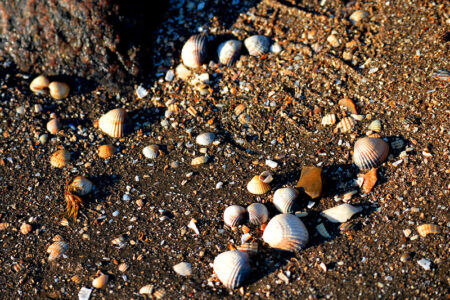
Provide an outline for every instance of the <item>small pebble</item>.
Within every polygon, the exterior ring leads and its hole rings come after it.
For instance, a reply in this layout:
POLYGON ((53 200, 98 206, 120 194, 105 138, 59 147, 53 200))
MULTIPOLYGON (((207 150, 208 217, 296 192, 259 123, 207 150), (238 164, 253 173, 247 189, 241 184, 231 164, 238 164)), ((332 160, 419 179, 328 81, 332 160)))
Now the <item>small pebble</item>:
POLYGON ((124 200, 122 201, 127 201, 131 200, 131 198, 129 194, 124 194, 122 199, 124 200))
POLYGON ((431 261, 430 261, 427 259, 424 258, 416 262, 421 266, 421 267, 428 271, 431 269, 431 261))

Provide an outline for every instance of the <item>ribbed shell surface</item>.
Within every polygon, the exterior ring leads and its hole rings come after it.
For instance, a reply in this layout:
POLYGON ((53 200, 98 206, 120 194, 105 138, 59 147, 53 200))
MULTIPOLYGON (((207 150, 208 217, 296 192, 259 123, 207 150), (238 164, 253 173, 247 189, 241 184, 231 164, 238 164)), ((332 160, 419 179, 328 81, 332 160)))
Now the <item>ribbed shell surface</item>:
POLYGON ((225 65, 230 66, 239 58, 241 51, 242 46, 242 42, 237 40, 230 40, 224 42, 220 44, 217 51, 218 53, 219 62, 225 65))
POLYGON ((112 137, 122 137, 126 134, 126 130, 128 119, 127 114, 125 110, 120 108, 118 108, 110 111, 102 116, 99 120, 99 128, 106 134, 112 137))
POLYGON ((249 216, 249 222, 252 224, 256 225, 260 225, 267 222, 269 218, 269 214, 268 210, 264 204, 260 203, 254 203, 247 207, 247 211, 249 216))
POLYGON ((332 125, 336 123, 336 115, 334 114, 329 114, 325 115, 322 119, 322 125, 332 125))
POLYGON ((234 227, 240 224, 244 219, 246 215, 246 209, 241 206, 237 205, 233 205, 228 207, 227 207, 224 212, 224 220, 225 224, 231 227, 234 227))
POLYGON ((387 157, 389 152, 389 147, 387 143, 383 140, 379 138, 364 137, 356 141, 354 148, 353 161, 360 169, 369 169, 378 167, 387 157))
POLYGON ((254 176, 251 180, 247 185, 247 190, 251 193, 257 195, 259 195, 264 194, 270 190, 270 184, 261 181, 260 176, 254 176))
POLYGON ((215 134, 213 133, 207 132, 199 134, 196 138, 196 143, 203 146, 207 146, 211 144, 214 140, 215 138, 215 134))
POLYGON ((270 49, 270 40, 268 37, 261 35, 255 35, 245 39, 244 44, 248 51, 250 55, 254 56, 258 56, 267 53, 270 49))
POLYGON ((159 146, 157 145, 150 145, 143 148, 142 152, 145 157, 149 159, 154 159, 158 156, 159 152, 159 146))
POLYGON ((98 147, 98 155, 100 158, 107 159, 114 155, 116 151, 116 147, 115 147, 112 145, 102 145, 98 147))
POLYGON ((64 149, 61 149, 52 154, 50 161, 51 165, 58 168, 62 168, 70 161, 71 157, 71 156, 70 152, 64 149))
POLYGON ((309 240, 309 235, 307 230, 303 222, 297 217, 291 214, 280 214, 271 219, 264 231, 263 236, 263 240, 270 245, 270 247, 284 250, 289 251, 293 251, 300 250, 305 247, 309 240))
POLYGON ((228 251, 220 254, 215 258, 214 263, 214 271, 219 279, 225 287, 233 289, 238 287, 244 282, 251 272, 251 268, 249 263, 249 259, 248 255, 244 252, 237 250, 232 251, 228 251))
POLYGON ((289 187, 287 188, 281 188, 275 191, 274 195, 273 196, 273 203, 274 205, 280 212, 285 213, 292 213, 295 211, 296 207, 297 201, 296 201, 300 193, 296 188, 293 188, 289 187))
POLYGON ((190 37, 183 47, 181 54, 182 60, 184 65, 191 68, 197 68, 201 66, 205 62, 207 55, 207 41, 206 36, 202 35, 195 35, 190 37))
POLYGON ((92 191, 93 186, 92 182, 85 177, 83 176, 77 176, 73 181, 70 186, 72 192, 76 193, 77 195, 82 196, 86 195, 92 191))
POLYGON ((345 117, 338 123, 337 128, 340 128, 341 130, 341 132, 347 132, 352 130, 356 123, 355 119, 351 117, 345 117))
POLYGON ((328 219, 330 222, 337 223, 343 223, 349 220, 353 215, 362 211, 362 207, 357 207, 350 204, 345 203, 338 206, 327 209, 321 212, 321 215, 328 219))

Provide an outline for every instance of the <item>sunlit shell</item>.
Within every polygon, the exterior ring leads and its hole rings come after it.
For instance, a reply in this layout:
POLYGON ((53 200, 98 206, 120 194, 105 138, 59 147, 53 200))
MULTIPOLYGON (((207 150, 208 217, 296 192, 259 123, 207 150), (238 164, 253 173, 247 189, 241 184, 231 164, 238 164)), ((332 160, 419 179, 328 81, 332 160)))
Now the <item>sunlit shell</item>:
POLYGON ((270 40, 268 37, 261 35, 254 35, 244 40, 244 44, 248 51, 250 55, 255 56, 259 56, 268 52, 269 52, 270 48, 270 40))
POLYGON ((237 249, 238 250, 243 251, 250 255, 254 255, 258 253, 258 243, 256 242, 249 242, 251 243, 246 242, 241 245, 236 247, 237 249))
POLYGON ((273 248, 289 251, 293 251, 300 250, 305 247, 309 240, 309 234, 303 222, 297 217, 291 214, 280 214, 271 219, 264 231, 263 236, 263 240, 273 248))
POLYGON ((98 147, 98 156, 103 159, 108 159, 113 155, 115 154, 117 150, 115 146, 111 145, 102 145, 98 147))
POLYGON ((178 274, 182 276, 190 276, 192 273, 192 265, 189 263, 185 262, 181 262, 173 266, 173 270, 178 274))
POLYGON ((48 247, 47 252, 48 253, 50 254, 48 258, 48 261, 53 261, 57 259, 63 255, 67 250, 68 249, 68 245, 66 242, 62 241, 56 241, 48 247))
POLYGON ((143 286, 139 291, 140 294, 145 295, 151 295, 153 292, 154 286, 150 284, 143 286))
POLYGON ((30 90, 34 93, 38 95, 40 95, 45 94, 50 82, 49 81, 47 77, 43 75, 41 75, 32 80, 32 81, 30 84, 30 90))
POLYGON ((297 208, 297 199, 300 194, 299 190, 295 188, 288 187, 286 188, 281 188, 275 191, 274 195, 273 196, 273 203, 274 205, 280 212, 285 213, 294 213, 297 208))
POLYGON ((99 128, 106 134, 112 137, 122 137, 127 134, 128 124, 128 118, 127 114, 125 110, 121 108, 117 108, 110 111, 102 116, 99 120, 99 128))
POLYGON ((326 228, 324 224, 322 223, 321 223, 315 227, 318 233, 322 236, 326 238, 331 238, 331 237, 326 228))
POLYGON ((150 145, 143 148, 142 152, 145 157, 149 159, 155 159, 159 154, 159 146, 157 145, 150 145))
POLYGON ((325 126, 326 125, 332 125, 336 123, 336 115, 334 114, 329 114, 325 115, 322 119, 322 120, 321 124, 325 126))
POLYGON ((194 35, 189 38, 182 48, 181 57, 184 65, 191 68, 197 68, 204 64, 207 57, 207 39, 205 35, 198 34, 200 35, 194 35))
POLYGON ((258 175, 253 177, 247 185, 247 190, 251 193, 257 195, 261 195, 266 193, 271 189, 270 184, 273 178, 272 177, 271 173, 267 171, 265 171, 258 176, 258 175))
POLYGON ((231 40, 223 42, 219 46, 217 52, 218 52, 219 62, 225 65, 230 66, 239 58, 241 51, 242 46, 242 42, 237 40, 231 40))
POLYGON ((127 271, 129 267, 128 264, 124 263, 122 263, 118 265, 118 270, 121 272, 125 272, 127 271))
POLYGON ((237 116, 238 116, 245 111, 246 107, 246 105, 244 104, 240 104, 236 106, 234 110, 234 114, 237 116))
POLYGON ((356 223, 350 222, 346 222, 342 223, 339 227, 340 231, 343 232, 347 232, 355 229, 356 227, 356 223))
POLYGON ((92 286, 97 289, 100 289, 104 287, 108 281, 109 277, 108 275, 101 273, 99 276, 92 281, 92 286))
POLYGON ((346 203, 335 207, 327 209, 321 212, 321 215, 326 218, 331 222, 336 223, 342 223, 348 221, 353 215, 362 211, 362 207, 356 207, 346 203))
POLYGON ((208 156, 200 156, 195 158, 191 161, 191 165, 194 166, 198 166, 204 164, 208 162, 209 158, 208 156))
POLYGON ((92 191, 93 185, 91 181, 85 177, 83 176, 77 176, 70 185, 70 190, 74 193, 80 196, 83 196, 88 194, 92 191))
POLYGON ((25 223, 23 223, 20 228, 20 232, 25 235, 25 234, 29 234, 27 233, 31 232, 32 228, 32 225, 25 223))
POLYGON ((50 164, 55 167, 58 168, 62 168, 71 160, 71 156, 70 152, 64 149, 61 149, 52 154, 50 158, 50 164))
POLYGON ((357 140, 354 147, 353 162, 361 169, 369 169, 378 167, 387 158, 389 151, 389 147, 387 143, 383 140, 379 138, 364 137, 357 140))
POLYGON ((381 121, 379 120, 375 120, 373 121, 369 124, 368 129, 376 132, 381 132, 382 126, 381 121))
POLYGON ((362 191, 365 193, 370 193, 377 181, 377 172, 375 168, 364 174, 359 174, 358 177, 358 181, 357 181, 360 186, 362 191))
POLYGON ((346 109, 352 114, 357 114, 357 110, 355 105, 353 101, 352 100, 348 98, 344 98, 339 101, 338 104, 346 109))
POLYGON ((213 133, 207 132, 199 134, 196 138, 196 143, 203 146, 207 146, 211 144, 215 139, 215 134, 213 133))
POLYGON ((58 118, 54 118, 47 123, 46 127, 48 131, 52 134, 57 134, 61 129, 62 125, 58 118))
POLYGON ((246 210, 244 207, 237 205, 234 205, 227 207, 224 212, 224 220, 225 224, 231 227, 235 227, 243 222, 246 216, 246 210))
POLYGON ((363 10, 357 10, 351 14, 349 18, 353 23, 358 23, 365 18, 369 16, 368 12, 363 10))
POLYGON ((340 128, 343 133, 347 132, 352 130, 356 123, 355 119, 351 117, 345 117, 338 123, 336 128, 338 129, 340 128))
POLYGON ((1 230, 5 230, 9 227, 9 223, 3 222, 4 223, 0 223, 0 232, 1 230))
POLYGON ((247 207, 248 217, 249 215, 249 221, 250 223, 255 225, 259 225, 263 224, 267 222, 269 218, 269 214, 268 210, 264 204, 260 203, 254 203, 247 207))
POLYGON ((440 233, 440 229, 439 226, 432 224, 425 224, 417 226, 417 230, 420 235, 420 236, 424 237, 428 235, 429 234, 436 234, 440 233))
POLYGON ((251 267, 249 261, 249 256, 244 252, 237 250, 229 251, 220 254, 215 258, 213 266, 214 271, 218 278, 223 284, 225 287, 233 289, 238 287, 242 285, 247 278, 251 273, 251 267))
POLYGON ((55 99, 58 100, 60 100, 66 98, 69 94, 70 88, 68 84, 61 82, 53 81, 55 82, 51 82, 48 86, 50 92, 50 96, 55 99))

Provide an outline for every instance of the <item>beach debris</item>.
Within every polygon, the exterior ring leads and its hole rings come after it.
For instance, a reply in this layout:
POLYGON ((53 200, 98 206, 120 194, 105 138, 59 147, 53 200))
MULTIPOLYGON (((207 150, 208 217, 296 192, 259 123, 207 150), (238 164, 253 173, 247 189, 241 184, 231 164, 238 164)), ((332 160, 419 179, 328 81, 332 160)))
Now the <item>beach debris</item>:
POLYGON ((238 287, 242 285, 247 278, 251 274, 251 270, 249 257, 246 252, 235 250, 220 253, 214 260, 213 266, 214 272, 225 287, 233 289, 238 287))
POLYGON ((273 201, 272 201, 274 205, 280 212, 285 213, 294 213, 297 208, 297 200, 300 194, 300 192, 298 189, 290 187, 285 187, 287 188, 281 188, 276 190, 273 196, 273 201))
POLYGON ((207 146, 214 142, 215 138, 215 134, 213 133, 207 132, 199 134, 196 138, 196 142, 198 145, 207 146))
POLYGON ((92 286, 97 289, 101 289, 101 288, 105 287, 106 283, 108 282, 109 276, 101 272, 100 272, 96 274, 99 276, 92 280, 92 286))
POLYGON ((150 284, 148 284, 140 288, 139 293, 139 294, 144 295, 151 295, 153 293, 154 285, 150 284))
POLYGON ((357 10, 351 14, 349 18, 350 20, 353 24, 357 24, 369 16, 369 13, 367 11, 361 10, 357 10))
POLYGON ((310 196, 312 200, 313 199, 320 197, 322 194, 323 185, 322 170, 321 168, 313 166, 307 166, 302 168, 300 179, 297 183, 296 188, 302 188, 306 194, 310 196))
POLYGON ((62 241, 56 241, 48 247, 47 252, 48 253, 49 253, 48 261, 51 262, 59 258, 66 252, 68 248, 68 244, 66 242, 62 241))
POLYGON ((182 276, 190 276, 192 273, 192 266, 190 263, 186 262, 182 262, 173 266, 173 270, 178 274, 182 276))
POLYGON ((343 134, 352 130, 356 124, 356 122, 354 118, 352 117, 345 117, 338 123, 334 132, 337 132, 337 129, 340 129, 343 134))
POLYGON ((102 145, 98 147, 98 156, 103 159, 108 159, 115 154, 117 150, 115 146, 111 145, 102 145))
POLYGON ((322 236, 329 239, 330 237, 331 239, 331 237, 327 230, 326 229, 325 225, 322 223, 321 223, 315 227, 318 233, 322 236))
POLYGON ((257 195, 261 195, 266 193, 271 189, 270 184, 270 183, 273 179, 272 175, 269 171, 265 171, 258 175, 254 176, 247 185, 247 190, 251 193, 257 195))
POLYGON ((377 180, 377 170, 378 169, 374 168, 368 172, 364 174, 360 174, 359 173, 357 182, 361 189, 365 194, 370 193, 373 188, 376 184, 377 180))
POLYGON ((387 143, 383 140, 379 138, 364 137, 357 140, 354 146, 353 161, 360 169, 366 169, 375 168, 379 166, 387 158, 389 151, 389 147, 387 143))
POLYGON ((297 217, 291 214, 279 214, 270 220, 265 229, 263 235, 263 239, 270 247, 288 251, 293 251, 300 250, 305 247, 309 240, 309 234, 303 222, 297 217))
POLYGON ((197 156, 199 157, 195 157, 191 162, 191 165, 194 166, 198 166, 204 164, 208 162, 209 158, 208 156, 197 156))
POLYGON ((142 152, 145 157, 149 159, 155 159, 159 154, 159 146, 157 145, 150 145, 143 148, 142 152))
POLYGON ((362 207, 357 207, 353 206, 350 204, 345 203, 335 207, 327 209, 321 212, 321 215, 326 218, 331 222, 336 223, 342 223, 348 221, 353 215, 362 211, 362 207))
POLYGON ((30 84, 30 89, 34 94, 39 95, 45 95, 49 86, 50 82, 47 77, 43 75, 39 75, 38 77, 34 78, 30 84))
POLYGON ((56 134, 61 130, 62 126, 62 125, 58 118, 54 118, 48 122, 46 126, 47 130, 48 131, 52 134, 56 134))
POLYGON ((325 126, 328 125, 332 125, 336 123, 336 116, 333 112, 332 114, 326 114, 322 119, 321 124, 325 126))
POLYGON ((31 225, 27 223, 23 223, 20 228, 20 232, 25 235, 32 231, 32 225, 31 225))
POLYGON ((48 87, 50 94, 51 97, 57 100, 61 100, 65 98, 69 95, 70 89, 69 85, 65 83, 61 82, 54 81, 49 84, 48 87))
POLYGON ((198 228, 196 224, 198 220, 192 219, 191 220, 187 226, 189 228, 193 230, 195 234, 200 235, 199 229, 198 228))
POLYGON ((417 262, 419 265, 420 266, 424 269, 428 271, 431 269, 431 261, 427 259, 423 258, 417 261, 417 262))
POLYGON ((382 126, 381 121, 379 120, 375 120, 373 121, 369 124, 368 129, 378 133, 381 132, 382 126))

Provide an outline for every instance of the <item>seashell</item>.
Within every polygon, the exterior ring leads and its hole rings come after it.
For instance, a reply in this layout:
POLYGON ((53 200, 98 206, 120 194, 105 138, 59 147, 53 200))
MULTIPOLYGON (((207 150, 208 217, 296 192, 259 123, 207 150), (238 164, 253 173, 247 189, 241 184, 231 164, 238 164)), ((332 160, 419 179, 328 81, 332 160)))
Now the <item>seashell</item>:
POLYGON ((332 47, 336 47, 335 48, 340 46, 341 44, 341 43, 337 35, 336 34, 332 34, 327 37, 327 41, 332 47))
POLYGON ((261 195, 267 193, 270 189, 271 188, 269 183, 271 182, 273 178, 270 172, 266 171, 264 172, 263 172, 259 175, 253 177, 247 185, 247 190, 251 193, 257 195, 261 195))
POLYGON ((149 94, 148 90, 141 86, 141 85, 139 86, 138 86, 135 92, 138 99, 142 99, 148 95, 149 94))
POLYGON ((246 108, 245 104, 240 104, 236 106, 234 110, 234 114, 237 116, 238 116, 245 111, 246 108))
POLYGON ((254 255, 258 253, 258 243, 256 242, 250 242, 252 243, 245 242, 247 243, 243 243, 241 246, 237 246, 237 250, 239 250, 245 252, 250 255, 254 255))
POLYGON ((62 241, 56 241, 48 247, 47 252, 48 253, 50 254, 48 258, 48 261, 53 261, 57 259, 61 256, 66 252, 68 248, 68 244, 66 242, 62 241))
POLYGON ((69 222, 66 218, 62 218, 60 222, 60 225, 65 226, 69 226, 69 222))
POLYGON ((150 284, 143 286, 139 291, 140 294, 145 295, 151 295, 153 292, 154 286, 150 284))
POLYGON ((63 241, 63 239, 61 235, 58 234, 56 235, 52 238, 52 241, 56 242, 61 241, 63 241))
POLYGON ((372 190, 375 185, 377 181, 377 172, 375 168, 374 168, 365 174, 359 174, 357 183, 358 182, 360 186, 362 191, 367 194, 368 193, 372 190))
POLYGON ((268 37, 261 35, 254 35, 244 40, 244 44, 248 51, 250 55, 255 56, 259 56, 268 52, 269 52, 270 48, 270 40, 268 37))
POLYGON ((351 113, 351 117, 357 121, 362 121, 364 119, 364 115, 352 114, 351 113))
POLYGON ((443 69, 439 69, 439 70, 433 72, 431 75, 432 78, 439 80, 450 82, 450 72, 447 70, 443 69))
POLYGON ((200 156, 195 158, 191 161, 191 165, 194 166, 198 166, 202 164, 204 164, 208 162, 209 158, 208 156, 200 156))
POLYGON ((248 255, 244 252, 237 250, 232 250, 219 254, 214 260, 213 268, 215 273, 220 281, 222 282, 225 287, 233 289, 238 287, 243 284, 243 283, 251 273, 251 269, 248 255))
POLYGON ((249 221, 250 223, 255 225, 259 225, 263 224, 267 222, 269 218, 269 214, 268 210, 264 204, 260 203, 254 203, 247 207, 248 217, 249 215, 249 221))
POLYGON ((9 223, 3 222, 4 223, 0 223, 0 231, 5 230, 9 227, 9 223))
POLYGON ((127 133, 128 125, 128 118, 127 114, 125 110, 121 108, 110 110, 110 111, 103 115, 99 120, 99 128, 106 134, 112 137, 123 137, 127 133))
POLYGON ((92 190, 93 186, 92 182, 85 177, 83 176, 77 176, 70 185, 69 187, 70 191, 80 196, 83 196, 89 194, 92 190))
POLYGON ((219 59, 219 62, 225 65, 230 66, 239 58, 241 52, 242 46, 242 42, 237 40, 229 40, 220 44, 217 51, 219 59))
POLYGON ((176 67, 175 71, 176 75, 181 79, 185 81, 187 81, 192 74, 192 72, 188 69, 181 63, 176 67))
POLYGON ((24 265, 20 260, 19 262, 14 264, 12 267, 13 270, 18 273, 23 270, 25 266, 24 265))
POLYGON ((224 212, 224 220, 225 224, 231 227, 234 227, 240 224, 245 218, 246 214, 246 209, 241 206, 237 205, 233 205, 228 207, 227 207, 224 212))
POLYGON ((364 137, 357 140, 354 147, 353 162, 361 169, 369 169, 378 167, 387 157, 389 152, 389 147, 387 143, 383 140, 379 138, 364 137))
POLYGON ((369 13, 367 11, 361 10, 357 10, 351 14, 349 18, 352 23, 358 23, 363 19, 369 16, 369 13))
POLYGON ((331 238, 331 237, 327 230, 326 229, 325 225, 322 223, 321 223, 315 227, 318 233, 322 236, 326 238, 331 238))
POLYGON ((439 226, 432 224, 425 224, 417 226, 417 230, 420 236, 423 237, 427 236, 429 234, 436 234, 440 233, 440 229, 439 226))
POLYGON ((325 115, 322 119, 322 125, 332 125, 336 123, 336 115, 334 114, 329 114, 325 115))
POLYGON ((204 64, 207 57, 207 39, 205 35, 198 34, 200 35, 194 35, 189 38, 182 48, 181 57, 184 65, 190 68, 194 69, 199 67, 204 64))
POLYGON ((98 156, 103 159, 108 159, 113 155, 115 154, 117 150, 115 146, 111 145, 102 145, 98 147, 98 156))
POLYGON ((192 273, 192 266, 190 263, 184 262, 182 262, 173 266, 173 270, 178 274, 182 276, 190 276, 192 273))
POLYGON ((304 224, 300 219, 295 216, 291 214, 280 214, 271 219, 264 231, 263 236, 264 242, 268 243, 270 247, 288 251, 293 251, 300 250, 305 247, 308 242, 309 238, 308 232, 304 224))
POLYGON ((274 205, 280 212, 285 213, 292 213, 296 211, 297 205, 296 201, 301 192, 295 188, 288 187, 286 188, 281 188, 275 191, 274 195, 273 196, 273 203, 274 205))
POLYGON ((150 145, 143 148, 142 152, 145 157, 149 159, 155 159, 159 154, 159 146, 157 145, 150 145))
POLYGON ((205 133, 199 134, 196 138, 196 143, 203 146, 207 146, 212 143, 215 139, 215 135, 214 133, 206 132, 205 133))
POLYGON ((381 121, 379 120, 375 120, 373 121, 369 124, 368 129, 378 133, 381 132, 382 126, 381 121))
POLYGON ((100 274, 97 278, 93 279, 92 284, 93 287, 97 289, 100 289, 104 287, 108 281, 109 277, 108 275, 101 273, 100 274))
POLYGON ((197 223, 196 219, 191 219, 191 220, 187 226, 187 227, 191 229, 196 233, 194 234, 200 235, 199 229, 198 228, 196 224, 197 223))
POLYGON ((154 299, 158 300, 163 298, 166 294, 166 293, 165 289, 161 288, 162 289, 159 289, 156 291, 155 292, 153 295, 154 299))
POLYGON ((39 76, 32 80, 32 81, 30 84, 30 89, 34 94, 41 95, 46 94, 46 90, 49 86, 49 82, 50 83, 47 77, 43 75, 39 75, 39 76))
POLYGON ((71 157, 71 156, 70 152, 64 149, 62 149, 53 153, 50 158, 50 164, 54 167, 58 168, 62 168, 70 161, 71 157))
POLYGON ((118 237, 113 239, 113 240, 110 242, 114 245, 119 247, 120 248, 124 246, 125 245, 124 240, 125 242, 125 237, 122 235, 118 237))
POLYGON ((348 98, 343 98, 345 99, 342 99, 337 103, 341 106, 345 108, 352 114, 357 114, 357 110, 355 105, 353 101, 352 100, 348 98))
POLYGON ((48 131, 52 134, 57 134, 61 129, 62 125, 58 118, 54 118, 47 123, 46 127, 48 131))
POLYGON ((78 284, 81 283, 82 280, 81 279, 78 275, 75 275, 71 277, 71 279, 74 283, 78 284))
POLYGON ((58 100, 60 100, 66 98, 69 94, 70 88, 68 84, 61 82, 53 81, 55 82, 51 82, 48 86, 50 92, 50 96, 55 99, 58 100))
POLYGON ((123 263, 118 265, 118 270, 121 272, 125 272, 127 271, 129 267, 126 263, 123 263))
POLYGON ((355 119, 351 117, 345 117, 337 124, 336 129, 341 129, 341 132, 345 133, 346 132, 351 131, 356 123, 355 119))
POLYGON ((20 228, 20 232, 25 235, 32 231, 32 225, 25 223, 23 223, 20 228))
POLYGON ((346 203, 335 207, 327 209, 321 212, 321 215, 326 218, 331 222, 336 223, 342 223, 348 221, 353 215, 362 211, 362 207, 356 207, 346 203))

